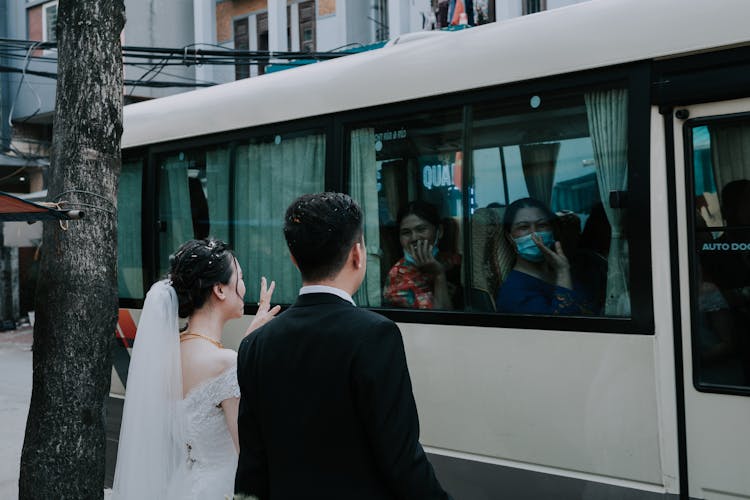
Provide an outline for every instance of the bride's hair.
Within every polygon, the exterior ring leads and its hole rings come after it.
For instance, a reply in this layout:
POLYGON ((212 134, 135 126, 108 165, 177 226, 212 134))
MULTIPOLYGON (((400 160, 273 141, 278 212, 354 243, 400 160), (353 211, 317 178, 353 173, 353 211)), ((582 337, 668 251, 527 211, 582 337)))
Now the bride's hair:
POLYGON ((212 287, 216 284, 226 284, 230 281, 234 267, 235 255, 226 243, 220 240, 208 238, 200 240, 190 240, 181 245, 175 253, 170 256, 170 269, 168 278, 176 292, 179 304, 178 317, 185 318, 204 305, 211 292, 212 287))

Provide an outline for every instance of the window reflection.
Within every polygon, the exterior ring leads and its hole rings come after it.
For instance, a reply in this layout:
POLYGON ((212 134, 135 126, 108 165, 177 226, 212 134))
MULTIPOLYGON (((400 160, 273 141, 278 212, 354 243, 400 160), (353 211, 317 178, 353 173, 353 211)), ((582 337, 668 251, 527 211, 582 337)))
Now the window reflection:
POLYGON ((450 110, 355 126, 351 133, 351 193, 362 203, 365 215, 365 237, 371 258, 363 291, 357 299, 362 305, 425 309, 465 310, 511 314, 630 316, 629 254, 625 228, 627 207, 609 203, 611 192, 626 192, 628 175, 627 117, 628 97, 624 89, 606 88, 583 91, 553 93, 475 105, 471 123, 464 124, 462 110, 450 110), (472 143, 470 179, 464 169, 463 132, 468 124, 472 143), (470 213, 464 213, 464 197, 470 213))
POLYGON ((478 105, 474 108, 472 165, 474 178, 470 192, 472 228, 471 302, 474 309, 501 313, 630 316, 629 261, 625 225, 626 207, 612 207, 609 200, 610 192, 627 190, 627 91, 620 89, 604 89, 582 92, 542 95, 533 100, 478 105))
POLYGON ((463 248, 461 228, 463 216, 461 113, 458 109, 426 114, 397 121, 385 121, 357 127, 351 132, 351 194, 362 203, 365 219, 365 240, 372 260, 368 262, 367 278, 354 300, 363 305, 423 309, 461 310, 464 304, 461 271, 463 248))
POLYGON ((698 383, 705 386, 746 387, 750 384, 750 338, 746 327, 750 320, 750 166, 745 160, 747 152, 743 149, 750 139, 750 126, 734 122, 692 128, 695 226, 696 253, 693 288, 696 323, 693 329, 693 341, 695 345, 695 369, 698 383))

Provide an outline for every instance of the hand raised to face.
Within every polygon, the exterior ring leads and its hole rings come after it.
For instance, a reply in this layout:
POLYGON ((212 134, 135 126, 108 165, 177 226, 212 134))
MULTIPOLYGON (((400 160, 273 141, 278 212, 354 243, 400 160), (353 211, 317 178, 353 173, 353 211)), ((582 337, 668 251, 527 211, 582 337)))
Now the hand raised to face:
POLYGON ((421 271, 431 275, 437 275, 444 272, 444 267, 436 258, 435 246, 427 240, 422 239, 414 242, 411 247, 416 267, 418 267, 421 271))
POLYGON ((534 242, 541 252, 546 262, 553 270, 558 271, 568 270, 570 266, 569 262, 565 254, 559 241, 555 241, 554 248, 550 248, 544 245, 543 241, 536 233, 532 233, 531 237, 534 242))

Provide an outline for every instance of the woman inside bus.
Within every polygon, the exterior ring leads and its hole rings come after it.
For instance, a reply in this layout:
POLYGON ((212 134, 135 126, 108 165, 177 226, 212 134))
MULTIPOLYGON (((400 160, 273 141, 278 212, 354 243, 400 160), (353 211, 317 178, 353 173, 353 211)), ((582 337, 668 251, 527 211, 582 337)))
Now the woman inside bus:
MULTIPOLYGON (((232 496, 238 449, 237 415, 240 395, 236 373, 236 351, 223 348, 221 340, 223 328, 229 319, 239 319, 243 316, 245 288, 241 269, 233 252, 221 240, 206 239, 187 241, 172 257, 168 278, 153 285, 146 297, 131 358, 113 489, 113 498, 130 500, 144 498, 189 499, 221 499, 232 496), (187 318, 187 326, 179 334, 177 317, 187 318)), ((259 309, 246 334, 273 318, 280 310, 269 306, 275 283, 267 288, 265 278, 261 280, 259 309)))
POLYGON ((449 278, 460 269, 460 256, 454 253, 442 252, 438 249, 438 242, 443 235, 444 229, 435 206, 424 201, 412 201, 402 208, 397 217, 399 232, 399 241, 403 251, 403 256, 389 271, 386 280, 384 292, 384 305, 399 307, 421 309, 452 309, 456 307, 460 288, 449 278))
POLYGON ((582 292, 574 287, 570 265, 559 241, 555 241, 554 230, 556 216, 546 205, 533 198, 525 198, 514 201, 506 210, 503 221, 503 235, 517 254, 513 268, 500 287, 496 297, 496 311, 507 313, 567 315, 592 314, 592 306, 582 292))

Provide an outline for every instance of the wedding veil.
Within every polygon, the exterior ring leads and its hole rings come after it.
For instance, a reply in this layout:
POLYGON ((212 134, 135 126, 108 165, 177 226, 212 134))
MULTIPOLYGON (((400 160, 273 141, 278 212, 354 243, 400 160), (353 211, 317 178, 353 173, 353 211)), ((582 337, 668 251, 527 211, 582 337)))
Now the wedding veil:
POLYGON ((160 499, 166 498, 168 485, 185 454, 182 436, 184 421, 181 402, 183 396, 178 324, 178 303, 175 291, 167 280, 155 283, 147 294, 138 327, 130 362, 113 489, 113 500, 160 499))

